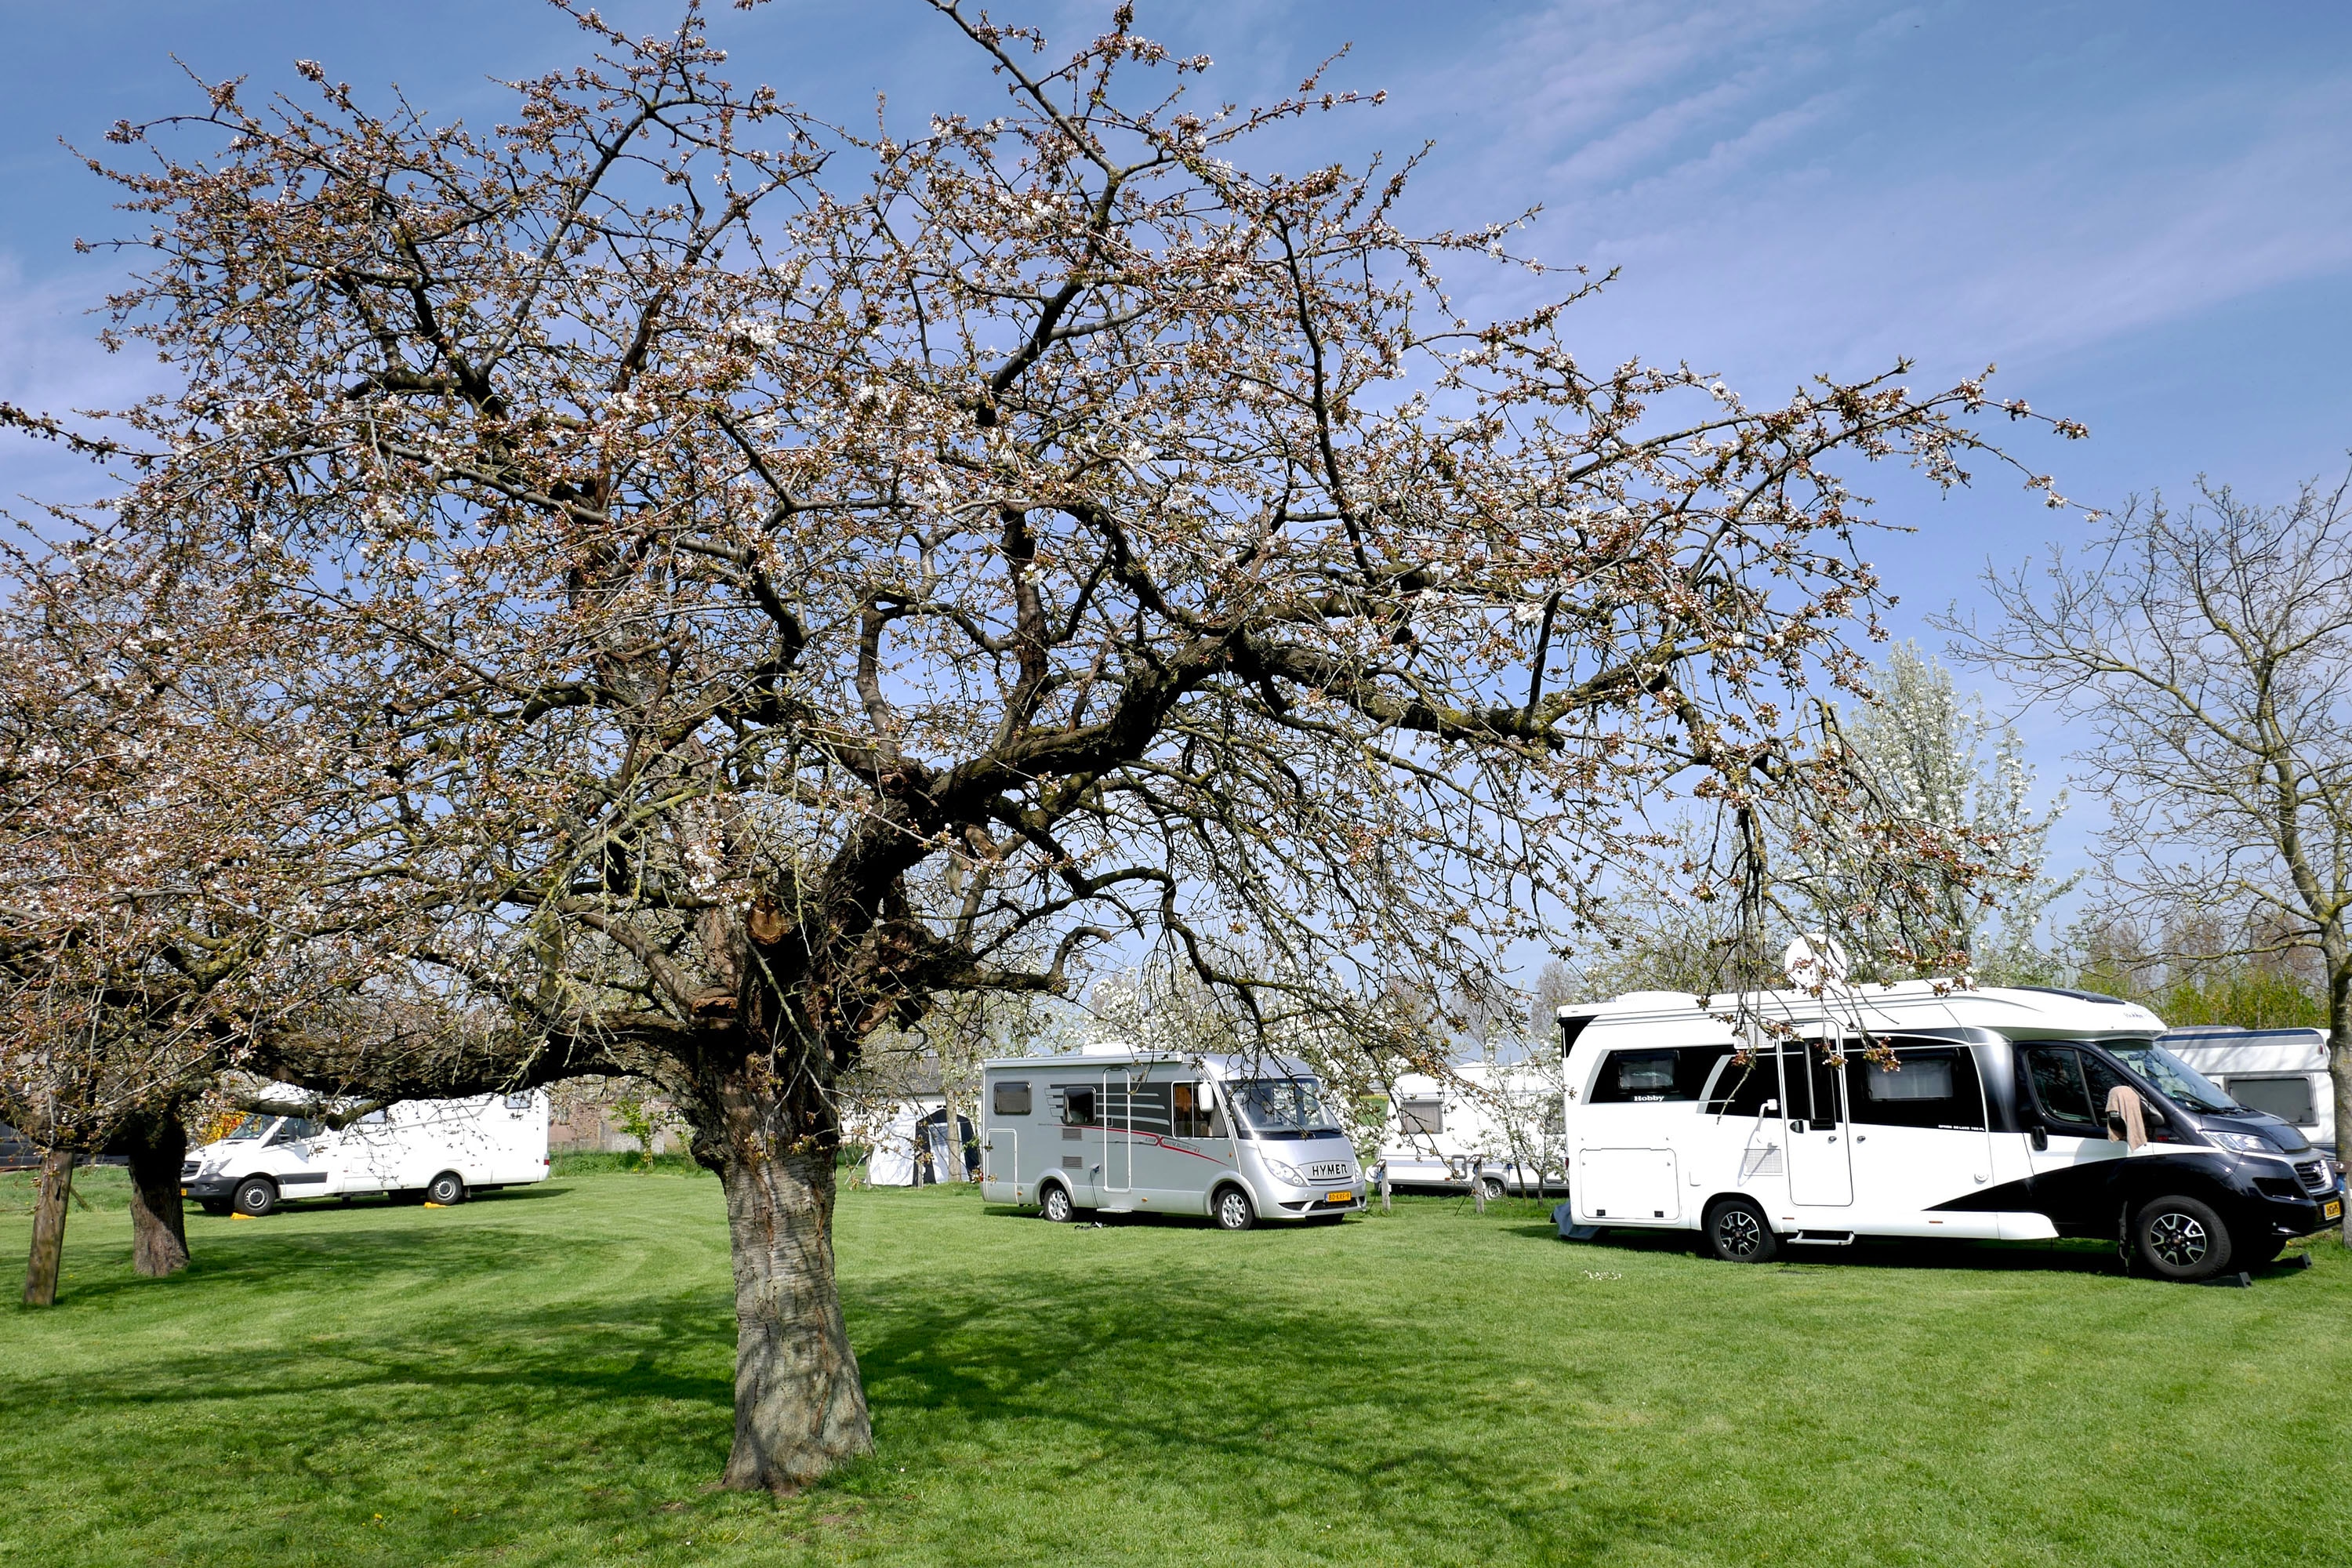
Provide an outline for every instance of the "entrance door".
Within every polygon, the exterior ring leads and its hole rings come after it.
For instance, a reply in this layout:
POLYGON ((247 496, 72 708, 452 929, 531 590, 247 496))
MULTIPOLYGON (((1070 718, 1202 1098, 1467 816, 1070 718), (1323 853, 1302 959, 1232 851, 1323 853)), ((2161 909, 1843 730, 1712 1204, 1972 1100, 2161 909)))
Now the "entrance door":
POLYGON ((1122 1206, 1132 1202, 1133 1176, 1134 1084, 1142 1077, 1140 1071, 1115 1069, 1105 1074, 1102 1119, 1104 1144, 1100 1186, 1106 1206, 1122 1206))
POLYGON ((1840 1071, 1829 1062, 1835 1040, 1784 1040, 1779 1048, 1781 1101, 1789 1134, 1788 1173, 1790 1198, 1792 1205, 1831 1207, 1851 1206, 1853 1198, 1848 1124, 1840 1071))

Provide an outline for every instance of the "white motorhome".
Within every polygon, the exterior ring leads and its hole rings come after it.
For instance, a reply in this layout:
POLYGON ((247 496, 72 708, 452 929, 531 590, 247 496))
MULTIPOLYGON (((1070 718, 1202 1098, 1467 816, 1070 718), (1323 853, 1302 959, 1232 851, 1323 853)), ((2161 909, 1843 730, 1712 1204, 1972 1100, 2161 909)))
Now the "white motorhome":
POLYGON ((1544 1063, 1470 1061, 1455 1065, 1444 1079, 1421 1074, 1402 1075, 1393 1082, 1375 1168, 1384 1168, 1392 1187, 1464 1192, 1481 1184, 1489 1197, 1559 1191, 1563 1185, 1561 1100, 1557 1075, 1544 1063))
POLYGON ((1111 1053, 992 1059, 982 1064, 982 1193, 986 1200, 1035 1208, 1048 1220, 1067 1221, 1079 1211, 1207 1215, 1220 1229, 1244 1230, 1262 1221, 1336 1220, 1364 1206, 1363 1170, 1310 1068, 1288 1058, 1161 1054, 1124 1050, 1111 1053))
POLYGON ((392 1200, 454 1205, 471 1193, 543 1181, 549 1173, 549 1103, 543 1090, 451 1100, 405 1101, 372 1111, 337 1131, 320 1120, 288 1112, 250 1113, 224 1138, 193 1152, 182 1171, 182 1193, 211 1214, 264 1215, 295 1200, 380 1194, 392 1200))
POLYGON ((2316 1145, 2334 1152, 2339 1149, 2325 1032, 2313 1028, 2248 1029, 2223 1026, 2178 1026, 2161 1037, 2164 1046, 2223 1089, 2235 1101, 2267 1112, 2297 1127, 2316 1145))
POLYGON ((2289 1122, 2240 1104, 2158 1043, 2164 1026, 2145 1009, 2105 996, 2034 988, 1967 990, 1927 981, 1836 986, 1826 999, 1797 991, 1708 999, 1651 992, 1559 1009, 1571 1197, 1555 1212, 1564 1236, 1618 1227, 1701 1231, 1718 1258, 1759 1262, 1790 1244, 1845 1244, 1862 1236, 1997 1239, 2111 1237, 2159 1277, 2195 1280, 2269 1260, 2290 1240, 2340 1219, 2343 1198, 2332 1164, 2289 1122), (2143 1146, 2111 1138, 2105 1105, 2115 1086, 2135 1089, 2147 1110, 2143 1146))

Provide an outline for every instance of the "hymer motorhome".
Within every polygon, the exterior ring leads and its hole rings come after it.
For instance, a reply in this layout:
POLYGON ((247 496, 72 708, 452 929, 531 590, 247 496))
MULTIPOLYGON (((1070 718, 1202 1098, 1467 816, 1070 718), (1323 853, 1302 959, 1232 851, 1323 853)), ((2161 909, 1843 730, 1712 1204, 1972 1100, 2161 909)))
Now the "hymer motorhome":
POLYGON ((1338 1218, 1364 1207, 1364 1181, 1354 1149, 1326 1104, 1323 1088, 1307 1064, 1286 1058, 1122 1052, 995 1059, 982 1064, 982 1197, 1038 1209, 1048 1220, 1067 1221, 1079 1210, 1208 1215, 1221 1229, 1242 1230, 1262 1221, 1338 1218))
POLYGON ((2290 1122, 2238 1103, 2158 1044, 2163 1024, 2145 1009, 2107 997, 2034 988, 1965 990, 1927 981, 1712 998, 1650 992, 1559 1009, 1570 1197, 1557 1212, 1561 1227, 1697 1229, 1718 1258, 1759 1262, 1789 1245, 1851 1243, 1857 1236, 2011 1239, 2114 1237, 2138 1265, 2163 1278, 2197 1280, 2269 1260, 2290 1240, 2340 1219, 2343 1197, 2331 1163, 2290 1122), (2106 1107, 2116 1087, 2135 1089, 2145 1110, 2144 1143, 2112 1136, 2106 1107))

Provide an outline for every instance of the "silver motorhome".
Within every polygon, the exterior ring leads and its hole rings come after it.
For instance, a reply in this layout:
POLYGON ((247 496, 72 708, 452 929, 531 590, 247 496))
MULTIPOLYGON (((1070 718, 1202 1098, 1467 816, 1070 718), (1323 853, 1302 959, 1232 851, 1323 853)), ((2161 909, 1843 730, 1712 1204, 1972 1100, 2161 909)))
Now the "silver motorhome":
POLYGON ((1242 1230, 1262 1221, 1339 1218, 1364 1206, 1363 1171, 1311 1068, 1287 1058, 1122 1053, 993 1059, 982 1064, 982 1196, 1035 1209, 1049 1220, 1066 1221, 1080 1210, 1208 1215, 1221 1229, 1242 1230))
POLYGON ((1563 1233, 1619 1227, 1698 1230, 1725 1259, 1759 1261, 1789 1244, 1843 1244, 1861 1236, 2007 1239, 2105 1237, 2158 1276, 2195 1280, 2269 1260, 2291 1239, 2340 1220, 2343 1202, 2332 1164, 2289 1122, 2238 1103, 2160 1046, 2161 1020, 2116 998, 2034 988, 1965 990, 1926 981, 1843 986, 1828 1000, 1797 990, 1700 1001, 1685 994, 1644 993, 1560 1010, 1571 1196, 1557 1214, 1563 1233), (2117 1086, 2134 1089, 2146 1108, 2146 1143, 2111 1138, 2108 1099, 2117 1086))

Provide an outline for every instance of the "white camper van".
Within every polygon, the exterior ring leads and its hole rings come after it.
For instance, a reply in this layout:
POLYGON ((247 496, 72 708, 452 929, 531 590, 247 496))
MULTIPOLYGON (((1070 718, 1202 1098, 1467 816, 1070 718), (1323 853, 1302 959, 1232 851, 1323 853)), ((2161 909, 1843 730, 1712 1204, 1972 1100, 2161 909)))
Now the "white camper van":
POLYGON ((2224 1089, 2235 1101, 2268 1112, 2297 1127, 2316 1145, 2333 1152, 2339 1150, 2325 1032, 2313 1028, 2248 1029, 2221 1026, 2176 1027, 2163 1035, 2161 1044, 2224 1089))
POLYGON ((1546 1064, 1465 1062, 1443 1079, 1419 1074, 1402 1075, 1391 1087, 1390 1104, 1377 1160, 1394 1187, 1464 1192, 1481 1184, 1489 1197, 1560 1191, 1564 1179, 1560 1085, 1546 1064))
POLYGON ((1067 1221, 1079 1210, 1209 1215, 1221 1229, 1244 1230, 1261 1221, 1339 1218, 1364 1206, 1364 1179, 1353 1148, 1324 1102, 1322 1087, 1306 1063, 1281 1058, 1190 1057, 1123 1051, 1118 1053, 994 1059, 982 1064, 982 1197, 1038 1209, 1048 1220, 1067 1221))
POLYGON ((458 1204, 470 1193, 542 1181, 549 1174, 549 1103, 544 1090, 454 1100, 404 1101, 369 1113, 340 1130, 295 1114, 251 1113, 223 1139, 194 1151, 183 1167, 182 1190, 210 1214, 265 1215, 292 1200, 381 1193, 394 1201, 458 1204))
POLYGON ((1925 982, 1842 986, 1826 1001, 1798 990, 1745 997, 1748 1015, 1776 1021, 1784 1036, 1727 1022, 1735 1000, 1649 992, 1560 1010, 1571 1198, 1555 1212, 1564 1235, 1614 1227, 1697 1230, 1726 1260, 1761 1261, 1787 1245, 1839 1245, 1862 1236, 2011 1239, 2108 1237, 2153 1274, 2178 1279, 2205 1279, 2269 1260, 2290 1240, 2341 1219, 2343 1197, 2331 1163, 2291 1123, 2240 1104, 2158 1044, 2162 1023, 2142 1008, 2107 997, 2033 988, 1960 990, 1925 982), (2105 1102, 2115 1086, 2133 1088, 2147 1109, 2143 1146, 2111 1138, 2105 1102))

